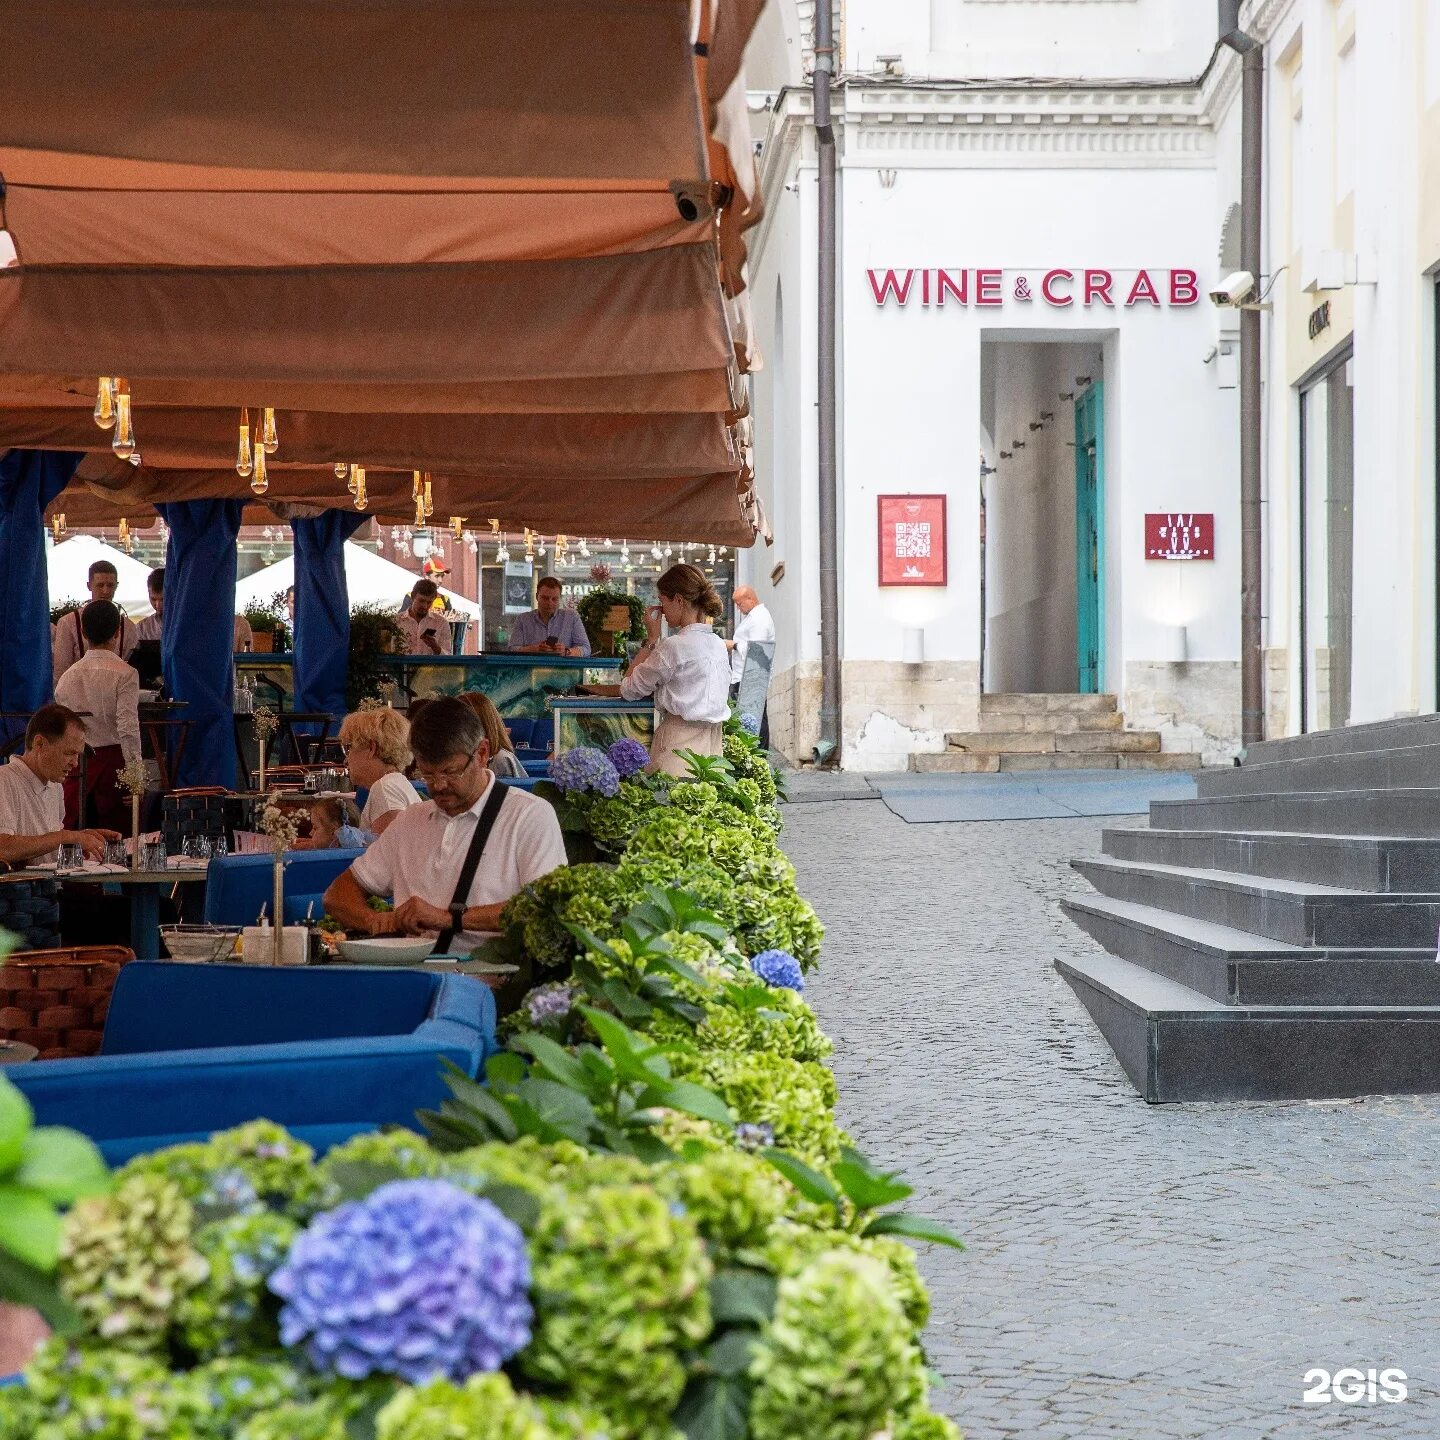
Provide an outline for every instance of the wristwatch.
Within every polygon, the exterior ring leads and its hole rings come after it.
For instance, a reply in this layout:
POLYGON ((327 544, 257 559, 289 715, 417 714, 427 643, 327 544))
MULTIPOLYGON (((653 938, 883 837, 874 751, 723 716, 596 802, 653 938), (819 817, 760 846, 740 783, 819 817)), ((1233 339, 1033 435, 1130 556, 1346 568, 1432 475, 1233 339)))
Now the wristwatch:
POLYGON ((459 903, 450 903, 449 912, 451 927, 457 931, 463 930, 463 919, 466 906, 459 903))

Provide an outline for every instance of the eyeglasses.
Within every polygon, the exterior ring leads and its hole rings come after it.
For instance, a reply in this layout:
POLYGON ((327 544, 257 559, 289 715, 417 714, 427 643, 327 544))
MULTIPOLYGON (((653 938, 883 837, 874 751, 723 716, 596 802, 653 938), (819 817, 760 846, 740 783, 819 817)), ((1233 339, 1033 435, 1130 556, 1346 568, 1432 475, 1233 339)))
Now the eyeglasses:
POLYGON ((416 772, 427 785, 432 788, 438 782, 448 783, 457 780, 465 774, 475 762, 476 756, 472 755, 457 767, 453 765, 444 769, 437 769, 416 763, 416 772))

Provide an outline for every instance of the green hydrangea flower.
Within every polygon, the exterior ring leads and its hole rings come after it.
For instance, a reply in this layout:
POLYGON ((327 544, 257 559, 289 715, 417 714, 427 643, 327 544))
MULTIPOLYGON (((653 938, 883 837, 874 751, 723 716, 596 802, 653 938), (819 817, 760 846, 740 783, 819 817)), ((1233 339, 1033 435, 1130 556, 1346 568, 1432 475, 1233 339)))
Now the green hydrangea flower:
POLYGON ((826 1165, 840 1159, 841 1136, 832 1114, 837 1096, 833 1074, 822 1065, 776 1055, 714 1051, 672 1055, 675 1077, 694 1080, 717 1092, 729 1106, 738 1122, 770 1124, 776 1144, 812 1164, 826 1165))
POLYGON ((532 1246, 533 1292, 537 1311, 534 1340, 519 1358, 524 1372, 607 1414, 616 1440, 640 1436, 671 1413, 683 1390, 687 1374, 681 1353, 702 1341, 712 1328, 707 1287, 713 1270, 694 1221, 650 1185, 596 1186, 546 1206, 532 1246))
POLYGON ((275 1323, 267 1306, 266 1280, 282 1263, 301 1227, 283 1215, 270 1213, 234 1215, 202 1226, 194 1236, 194 1246, 208 1267, 207 1277, 179 1301, 175 1314, 176 1327, 185 1344, 199 1356, 228 1356, 278 1347, 275 1323))
POLYGON ((174 1423, 183 1421, 185 1428, 171 1432, 190 1440, 231 1440, 238 1429, 253 1417, 306 1399, 306 1382, 294 1368, 284 1361, 247 1358, 224 1358, 211 1361, 187 1373, 173 1377, 166 1402, 174 1423))
POLYGON ((126 1181, 109 1195, 82 1199, 68 1213, 61 1228, 59 1276, 61 1289, 96 1335, 118 1348, 143 1350, 160 1347, 178 1304, 207 1274, 206 1264, 190 1244, 194 1211, 175 1185, 158 1177, 140 1175, 126 1181))
POLYGON ((325 1181, 317 1165, 314 1148, 290 1134, 283 1126, 264 1119, 258 1119, 211 1136, 210 1148, 217 1168, 237 1170, 249 1180, 262 1199, 273 1205, 280 1205, 303 1219, 327 1201, 325 1181))
POLYGON ((414 1388, 405 1387, 378 1413, 376 1429, 377 1440, 561 1440, 528 1397, 517 1396, 505 1374, 474 1375, 461 1386, 439 1379, 414 1388))
POLYGON ((169 1413, 165 1398, 168 1373, 157 1360, 117 1348, 82 1348, 57 1337, 43 1343, 25 1370, 25 1386, 6 1390, 0 1400, 0 1436, 5 1440, 170 1440, 169 1413))
POLYGON ((756 1384, 750 1415, 751 1440, 791 1440, 800 1435, 824 1436, 828 1440, 867 1440, 889 1429, 895 1416, 917 1407, 917 1387, 923 1400, 923 1365, 883 1265, 875 1259, 841 1250, 823 1253, 797 1275, 781 1280, 774 1316, 755 1353, 749 1373, 756 1384))
POLYGON ((634 778, 622 780, 619 795, 610 798, 598 797, 589 810, 588 822, 591 835, 599 849, 614 855, 622 853, 638 828, 666 799, 664 792, 634 778))
POLYGON ((388 1377, 373 1377, 361 1383, 333 1380, 320 1384, 310 1381, 310 1398, 284 1404, 269 1412, 253 1416, 234 1435, 234 1440, 349 1440, 348 1423, 364 1410, 383 1406, 398 1392, 398 1382, 388 1377))
POLYGON ((580 949, 578 943, 564 926, 569 923, 606 935, 616 928, 621 907, 621 888, 611 867, 598 864, 563 866, 528 886, 506 904, 501 915, 501 924, 508 932, 518 931, 526 953, 541 971, 567 970, 580 949))
POLYGON ((962 1440, 961 1432, 954 1422, 927 1409, 920 1409, 901 1419, 893 1431, 894 1440, 962 1440))
POLYGON ((445 1166, 445 1159, 432 1148, 424 1137, 408 1129, 397 1129, 359 1134, 331 1149, 320 1164, 324 1178, 333 1185, 336 1167, 344 1165, 372 1165, 396 1170, 402 1178, 432 1178, 442 1173, 445 1166))
POLYGON ((822 1031, 812 1009, 798 993, 787 989, 777 989, 768 994, 763 1009, 742 1011, 723 1003, 708 1005, 705 1023, 694 1031, 694 1043, 699 1049, 768 1053, 801 1061, 820 1061, 833 1053, 833 1043, 822 1031))
POLYGON ((773 1166, 758 1157, 730 1150, 664 1167, 656 1180, 661 1190, 682 1205, 696 1225, 716 1264, 727 1264, 740 1253, 762 1248, 769 1230, 783 1212, 787 1202, 787 1186, 773 1166))
POLYGON ((216 1155, 211 1145, 204 1142, 194 1142, 174 1146, 134 1157, 115 1173, 116 1184, 141 1176, 157 1177, 173 1184, 187 1201, 196 1204, 211 1190, 218 1164, 216 1155))
POLYGON ((700 815, 715 809, 719 799, 715 785, 707 781, 689 781, 672 786, 670 793, 670 804, 684 813, 691 815, 700 815))
POLYGON ((723 756, 731 765, 736 779, 750 779, 757 785, 763 802, 773 805, 778 797, 778 786, 772 765, 760 749, 758 742, 739 735, 726 735, 723 744, 723 756))

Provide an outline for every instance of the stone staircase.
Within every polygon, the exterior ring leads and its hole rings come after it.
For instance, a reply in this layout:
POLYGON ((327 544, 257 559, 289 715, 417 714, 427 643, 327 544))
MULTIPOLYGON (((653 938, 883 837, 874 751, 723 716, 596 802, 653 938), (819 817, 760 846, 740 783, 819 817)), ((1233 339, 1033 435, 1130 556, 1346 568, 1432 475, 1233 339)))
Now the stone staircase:
POLYGON ((986 773, 1067 770, 1151 770, 1186 771, 1201 768, 1199 755, 1163 753, 1158 732, 1126 730, 1114 696, 1069 694, 993 694, 981 696, 979 731, 947 733, 945 752, 912 755, 910 769, 922 773, 986 773))
POLYGON ((1200 773, 1197 798, 1152 803, 1149 828, 1104 831, 1101 857, 1072 862, 1098 893, 1062 903, 1067 915, 1109 953, 1056 963, 1136 1086, 1149 1101, 1281 1099, 1440 1091, 1440 964, 1435 963, 1440 913, 1440 716, 1431 715, 1270 742, 1252 748, 1241 766, 1200 773))

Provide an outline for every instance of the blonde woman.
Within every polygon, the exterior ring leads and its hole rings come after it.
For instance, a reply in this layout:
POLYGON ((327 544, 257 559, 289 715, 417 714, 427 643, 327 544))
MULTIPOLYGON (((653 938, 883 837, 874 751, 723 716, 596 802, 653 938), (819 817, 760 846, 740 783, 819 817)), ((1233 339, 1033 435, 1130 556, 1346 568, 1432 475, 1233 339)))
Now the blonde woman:
POLYGON ((524 778, 527 773, 515 753, 512 741, 496 708, 489 698, 481 692, 464 692, 458 698, 471 707, 480 720, 485 732, 490 751, 489 770, 499 778, 524 778))
POLYGON ((404 773, 412 758, 409 742, 409 725, 405 716, 389 707, 355 712, 347 716, 340 727, 339 738, 353 784, 370 791, 360 821, 361 829, 380 835, 402 809, 421 803, 421 798, 404 773))
POLYGON ((690 751, 713 757, 723 753, 723 724, 729 714, 729 654, 724 641, 714 631, 711 620, 721 614, 723 604, 707 577, 695 565, 672 565, 657 582, 661 604, 646 610, 647 641, 635 657, 620 686, 587 686, 590 694, 616 694, 629 701, 653 696, 658 718, 648 770, 682 776, 690 772, 677 752, 690 751), (660 638, 661 616, 672 633, 660 638))

